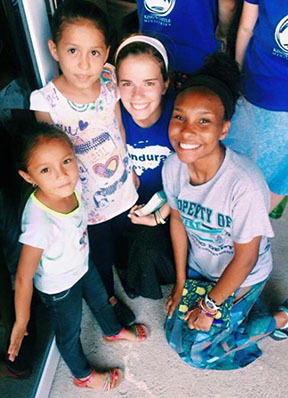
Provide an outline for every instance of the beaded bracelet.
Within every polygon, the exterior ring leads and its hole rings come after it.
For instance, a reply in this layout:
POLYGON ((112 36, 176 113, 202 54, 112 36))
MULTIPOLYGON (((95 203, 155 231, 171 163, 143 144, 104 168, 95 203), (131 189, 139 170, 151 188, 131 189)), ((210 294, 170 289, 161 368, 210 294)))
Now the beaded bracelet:
POLYGON ((197 305, 198 309, 208 317, 212 318, 216 315, 217 311, 217 310, 213 312, 213 313, 206 309, 203 305, 203 299, 202 299, 198 301, 197 305))

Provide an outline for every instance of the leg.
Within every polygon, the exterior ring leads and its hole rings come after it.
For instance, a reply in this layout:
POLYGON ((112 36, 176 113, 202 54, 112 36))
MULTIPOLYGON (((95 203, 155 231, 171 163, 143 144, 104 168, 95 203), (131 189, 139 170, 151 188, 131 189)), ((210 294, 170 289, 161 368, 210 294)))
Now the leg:
POLYGON ((80 332, 82 313, 81 279, 71 288, 60 293, 52 295, 45 294, 40 292, 41 299, 47 307, 52 320, 52 324, 55 332, 57 346, 59 351, 70 370, 73 375, 78 378, 88 377, 92 370, 84 354, 80 339, 80 332))
POLYGON ((270 335, 275 328, 275 321, 270 314, 262 314, 251 309, 263 289, 265 282, 261 282, 253 286, 233 305, 230 316, 230 324, 228 328, 224 328, 212 326, 209 332, 205 332, 188 329, 187 325, 181 320, 177 318, 177 314, 173 314, 172 321, 167 319, 165 327, 167 339, 169 343, 176 351, 184 361, 197 368, 226 370, 231 369, 238 369, 246 366, 257 358, 261 356, 262 352, 257 346, 257 342, 270 335))
POLYGON ((104 392, 114 388, 120 384, 122 377, 122 372, 118 369, 110 369, 108 372, 98 373, 91 369, 87 359, 84 354, 80 340, 80 330, 82 314, 82 291, 85 274, 72 288, 54 295, 41 294, 42 301, 46 304, 51 315, 56 337, 57 346, 64 360, 74 376, 74 384, 80 387, 87 387, 104 392))
MULTIPOLYGON (((205 368, 214 369, 235 369, 244 367, 262 355, 262 351, 258 347, 257 343, 271 334, 275 327, 275 322, 273 318, 270 314, 263 314, 255 309, 251 310, 263 289, 265 282, 262 282, 250 287, 248 291, 237 301, 234 304, 231 311, 231 320, 229 328, 220 333, 214 334, 207 348, 205 347, 202 353, 205 365, 205 368), (217 357, 217 360, 213 362, 214 357, 217 357)), ((194 359, 197 351, 197 347, 194 353, 194 359)))
POLYGON ((134 325, 128 328, 124 328, 119 322, 111 305, 104 287, 95 267, 92 265, 87 273, 83 276, 83 296, 100 326, 105 336, 106 341, 112 341, 127 340, 133 342, 143 342, 148 336, 148 329, 143 325, 134 325))
POLYGON ((93 262, 96 266, 101 278, 104 285, 107 291, 109 298, 114 296, 114 281, 113 274, 114 252, 112 232, 112 227, 111 220, 98 224, 88 226, 88 233, 90 249, 90 255, 93 262))
POLYGON ((280 340, 287 339, 288 337, 288 298, 278 309, 276 313, 274 315, 275 324, 276 324, 274 332, 271 335, 272 338, 276 340, 280 340))
POLYGON ((117 225, 123 225, 124 221, 124 217, 122 214, 109 221, 88 227, 88 232, 91 258, 93 262, 95 261, 100 275, 108 294, 109 300, 113 307, 117 317, 123 325, 132 325, 135 321, 135 315, 124 303, 119 301, 115 296, 114 291, 114 287, 113 266, 115 259, 116 248, 115 247, 115 243, 118 238, 117 231, 122 237, 122 229, 117 225))
POLYGON ((83 277, 83 296, 92 312, 95 318, 99 324, 105 336, 111 336, 115 335, 119 333, 122 327, 117 318, 110 302, 109 301, 108 296, 101 279, 93 263, 91 263, 88 271, 83 277))
MULTIPOLYGON (((288 112, 276 111, 270 111, 256 106, 241 98, 238 102, 235 113, 232 118, 229 133, 223 143, 233 149, 251 158, 257 165, 263 174, 271 192, 279 196, 287 194, 288 190, 287 158, 287 134, 288 112), (249 125, 246 124, 249 119, 249 125)), ((275 205, 277 202, 277 196, 271 200, 276 200, 275 205)), ((271 211, 273 208, 273 203, 271 203, 271 211)))
POLYGON ((128 239, 130 228, 130 221, 127 216, 130 211, 126 211, 113 218, 112 223, 113 242, 114 246, 114 265, 119 269, 125 268, 128 260, 128 239))
POLYGON ((132 294, 154 299, 159 299, 163 297, 161 289, 161 284, 169 284, 175 282, 175 269, 173 259, 172 247, 169 232, 169 225, 166 224, 155 227, 151 227, 140 225, 133 225, 129 255, 126 273, 126 287, 129 295, 132 294))

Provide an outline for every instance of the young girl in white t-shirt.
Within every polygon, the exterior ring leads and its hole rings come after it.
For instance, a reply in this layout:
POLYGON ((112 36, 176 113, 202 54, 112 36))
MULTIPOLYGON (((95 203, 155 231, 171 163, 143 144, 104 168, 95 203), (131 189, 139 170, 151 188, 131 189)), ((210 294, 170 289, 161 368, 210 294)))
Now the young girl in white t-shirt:
POLYGON ((82 299, 84 298, 103 331, 105 341, 127 340, 133 342, 142 342, 147 338, 148 330, 144 325, 135 325, 125 329, 119 322, 108 299, 107 293, 96 269, 89 259, 89 244, 87 234, 87 213, 78 193, 78 170, 73 147, 68 137, 61 130, 48 124, 36 123, 22 127, 17 146, 18 172, 23 179, 36 188, 27 201, 22 218, 22 231, 19 240, 22 244, 15 281, 15 307, 16 319, 12 330, 8 352, 9 360, 13 361, 18 354, 23 338, 27 334, 26 330, 30 315, 30 304, 34 285, 47 309, 55 332, 57 347, 74 377, 74 384, 79 387, 87 387, 103 391, 107 391, 117 386, 121 382, 122 372, 118 369, 112 369, 103 373, 96 373, 89 363, 83 351, 80 338, 82 311, 82 299))

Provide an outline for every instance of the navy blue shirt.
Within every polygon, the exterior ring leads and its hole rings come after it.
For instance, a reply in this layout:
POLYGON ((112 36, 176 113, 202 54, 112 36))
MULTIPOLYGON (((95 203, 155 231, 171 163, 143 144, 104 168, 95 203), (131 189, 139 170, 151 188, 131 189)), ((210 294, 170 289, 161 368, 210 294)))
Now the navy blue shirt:
POLYGON ((173 107, 174 93, 169 92, 163 97, 162 110, 160 117, 154 124, 149 127, 145 128, 138 126, 133 120, 131 116, 126 110, 121 103, 121 115, 123 124, 125 131, 128 153, 133 165, 134 169, 140 180, 140 185, 138 190, 139 198, 138 203, 147 203, 153 194, 163 189, 162 183, 161 172, 163 164, 166 159, 172 152, 172 147, 169 141, 168 134, 168 127, 173 107))
POLYGON ((243 68, 244 75, 243 82, 243 92, 248 101, 262 108, 274 111, 288 111, 288 0, 245 0, 246 2, 258 5, 259 13, 252 37, 248 44, 245 56, 243 68))
POLYGON ((171 56, 172 60, 171 69, 177 72, 192 73, 200 68, 206 55, 216 51, 216 46, 215 31, 217 23, 218 13, 218 0, 137 0, 137 8, 139 20, 140 30, 143 33, 149 34, 156 37, 162 41, 171 56))

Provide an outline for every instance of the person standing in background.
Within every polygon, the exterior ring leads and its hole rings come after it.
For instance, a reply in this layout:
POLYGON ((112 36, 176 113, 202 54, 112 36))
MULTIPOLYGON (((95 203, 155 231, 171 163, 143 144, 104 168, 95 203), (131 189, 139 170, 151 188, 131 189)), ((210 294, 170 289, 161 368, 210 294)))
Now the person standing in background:
POLYGON ((270 211, 274 209, 288 192, 288 176, 287 172, 288 162, 287 146, 288 142, 288 81, 287 77, 288 57, 288 47, 287 43, 288 31, 288 3, 284 0, 278 0, 274 2, 266 0, 245 0, 236 41, 236 60, 243 72, 242 85, 243 98, 239 100, 229 133, 224 142, 233 149, 242 153, 254 160, 264 175, 270 190, 271 198, 270 211))
POLYGON ((176 72, 187 73, 192 73, 202 66, 205 56, 217 50, 217 41, 223 52, 226 48, 228 31, 234 15, 235 7, 235 0, 203 0, 200 2, 196 0, 171 0, 167 1, 161 0, 137 0, 137 9, 139 20, 139 28, 142 33, 154 35, 163 42, 168 51, 173 56, 174 64, 171 69, 176 72))

